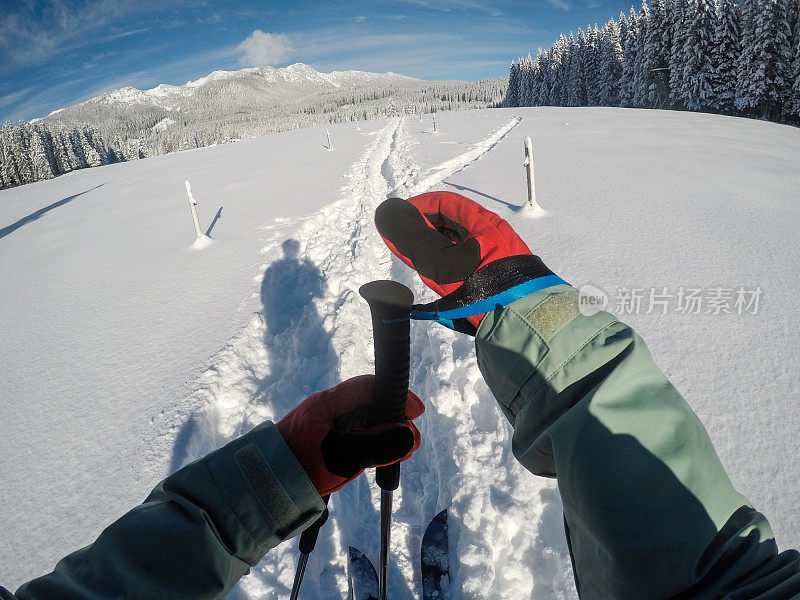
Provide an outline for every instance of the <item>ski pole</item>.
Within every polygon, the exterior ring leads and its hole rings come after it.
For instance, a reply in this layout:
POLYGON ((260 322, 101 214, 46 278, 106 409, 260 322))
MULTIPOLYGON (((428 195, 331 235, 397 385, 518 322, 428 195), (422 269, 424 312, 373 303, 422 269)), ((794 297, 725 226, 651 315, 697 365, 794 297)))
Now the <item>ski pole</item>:
MULTIPOLYGON (((410 356, 410 316, 413 294, 406 286, 394 281, 380 280, 361 285, 359 292, 369 305, 372 319, 375 360, 375 381, 373 400, 377 415, 382 422, 400 422, 405 420, 406 400, 408 391, 410 356)), ((379 584, 379 600, 386 600, 388 585, 388 563, 393 492, 399 485, 400 461, 376 469, 376 481, 381 489, 381 503, 380 520, 381 526, 379 584)))
POLYGON ((327 495, 322 498, 326 506, 325 510, 316 521, 301 533, 299 542, 300 558, 296 570, 293 586, 290 596, 290 600, 297 600, 300 588, 309 556, 315 547, 320 529, 327 520, 329 514, 327 507, 330 495, 327 495))

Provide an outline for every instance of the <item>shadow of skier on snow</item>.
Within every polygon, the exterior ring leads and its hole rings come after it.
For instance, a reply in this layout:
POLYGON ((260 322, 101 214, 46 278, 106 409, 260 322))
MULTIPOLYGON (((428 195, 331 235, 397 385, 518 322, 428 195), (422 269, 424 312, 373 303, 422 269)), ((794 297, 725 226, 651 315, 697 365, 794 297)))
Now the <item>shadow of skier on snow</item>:
MULTIPOLYGON (((264 345, 267 352, 269 373, 259 382, 254 404, 271 407, 272 420, 278 421, 307 396, 316 391, 333 386, 339 381, 339 361, 331 342, 332 335, 325 329, 323 318, 315 304, 315 300, 324 298, 327 291, 325 277, 315 264, 301 255, 301 243, 295 239, 286 239, 282 244, 283 257, 274 261, 265 271, 261 287, 261 297, 265 322, 264 345)), ((298 537, 272 550, 251 573, 251 584, 260 589, 269 590, 270 597, 289 597, 291 579, 275 576, 287 568, 293 569, 297 555, 298 537)), ((320 535, 315 552, 311 555, 301 597, 335 598, 339 600, 332 571, 325 569, 327 561, 339 551, 330 535, 330 528, 325 528, 320 535)), ((245 582, 235 587, 228 595, 226 600, 245 600, 253 595, 245 582)))
MULTIPOLYGON (((327 288, 325 276, 313 262, 301 256, 301 242, 291 238, 282 242, 283 257, 272 263, 265 271, 261 287, 261 300, 264 308, 265 326, 264 342, 268 357, 269 373, 259 384, 257 402, 271 407, 274 420, 279 420, 302 400, 313 392, 333 386, 340 382, 340 362, 332 343, 332 335, 325 327, 323 314, 318 310, 316 300, 326 298, 327 288)), ((322 529, 315 551, 311 554, 301 596, 330 600, 341 598, 336 585, 337 579, 346 575, 342 568, 348 545, 356 545, 374 559, 378 557, 379 514, 372 502, 370 485, 364 477, 332 496, 331 515, 340 530, 341 542, 333 539, 331 524, 322 529)), ((297 554, 297 538, 273 550, 253 573, 270 592, 280 597, 288 596, 290 587, 281 587, 285 580, 274 577, 287 563, 293 567, 297 554), (293 558, 288 562, 284 562, 287 551, 293 558)), ((413 598, 412 591, 397 568, 392 564, 392 586, 398 598, 413 598)), ((246 593, 238 586, 228 596, 229 600, 247 597, 246 593)), ((333 302, 326 302, 325 306, 333 306, 333 302)))
POLYGON ((325 278, 317 267, 310 260, 300 257, 300 243, 294 239, 288 239, 282 243, 283 258, 277 260, 265 271, 261 288, 261 296, 266 324, 265 343, 269 358, 269 374, 259 385, 260 400, 274 405, 276 419, 280 418, 301 400, 315 391, 329 387, 338 382, 339 361, 331 343, 331 334, 325 329, 322 318, 315 305, 314 300, 325 296, 326 288, 325 278))

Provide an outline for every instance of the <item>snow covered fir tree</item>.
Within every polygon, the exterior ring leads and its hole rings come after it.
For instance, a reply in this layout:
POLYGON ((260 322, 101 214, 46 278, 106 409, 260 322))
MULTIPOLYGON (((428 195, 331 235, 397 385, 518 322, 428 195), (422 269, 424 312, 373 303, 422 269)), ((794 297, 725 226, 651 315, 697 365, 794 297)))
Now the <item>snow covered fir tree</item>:
POLYGON ((393 73, 382 74, 353 71, 322 73, 305 64, 298 63, 284 68, 256 67, 233 71, 217 71, 182 86, 162 85, 144 91, 129 87, 111 91, 71 107, 61 109, 31 123, 5 124, 0 137, 0 189, 49 178, 77 169, 113 162, 154 156, 321 124, 337 123, 400 115, 413 115, 441 111, 500 106, 506 93, 507 77, 476 82, 458 81, 426 81, 393 73))
POLYGON ((127 157, 110 148, 96 130, 88 125, 70 127, 45 123, 38 121, 34 123, 21 122, 17 127, 5 122, 0 129, 0 189, 7 188, 50 178, 78 169, 109 164, 127 157))
POLYGON ((567 36, 562 35, 551 48, 512 62, 505 106, 611 106, 649 108, 667 108, 721 113, 800 124, 800 4, 795 0, 654 0, 648 5, 646 0, 638 12, 633 8, 600 28, 596 25, 567 36))

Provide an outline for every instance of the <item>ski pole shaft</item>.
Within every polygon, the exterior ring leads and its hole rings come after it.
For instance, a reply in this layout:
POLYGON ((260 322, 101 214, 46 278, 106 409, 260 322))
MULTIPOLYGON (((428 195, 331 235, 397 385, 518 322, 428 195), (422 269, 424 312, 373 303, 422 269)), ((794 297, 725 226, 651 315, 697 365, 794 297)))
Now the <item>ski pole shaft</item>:
POLYGON ((388 589, 388 578, 389 556, 393 494, 392 490, 381 489, 380 520, 380 554, 379 577, 379 600, 386 600, 388 589))
POLYGON ((309 556, 310 555, 302 552, 296 569, 294 582, 290 596, 290 600, 297 600, 298 598, 300 588, 309 556))
POLYGON ((325 510, 316 521, 301 533, 299 544, 299 549, 301 553, 297 566, 292 589, 290 596, 290 600, 297 600, 301 584, 303 579, 309 556, 315 547, 320 529, 327 520, 329 514, 327 507, 330 495, 327 495, 322 498, 326 506, 325 510))
MULTIPOLYGON (((406 401, 408 390, 410 355, 410 322, 409 317, 414 294, 405 286, 394 281, 380 280, 363 285, 359 291, 369 305, 372 318, 375 359, 375 383, 373 401, 377 415, 382 422, 399 422, 405 420, 406 401)), ((399 462, 376 469, 376 481, 381 488, 381 541, 379 583, 379 600, 386 600, 388 580, 388 562, 393 491, 399 486, 400 466, 399 462)))

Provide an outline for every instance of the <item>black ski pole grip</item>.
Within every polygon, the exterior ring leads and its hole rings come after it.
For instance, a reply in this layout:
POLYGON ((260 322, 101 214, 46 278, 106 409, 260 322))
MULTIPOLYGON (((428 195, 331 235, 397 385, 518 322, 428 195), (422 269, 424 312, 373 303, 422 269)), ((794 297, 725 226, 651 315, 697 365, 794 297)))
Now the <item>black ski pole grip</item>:
MULTIPOLYGON (((375 359, 375 381, 373 400, 377 416, 381 422, 400 422, 406 419, 406 401, 408 390, 410 358, 410 313, 414 298, 411 290, 402 284, 388 280, 378 280, 363 285, 359 290, 360 295, 366 300, 370 308, 372 319, 375 359)), ((395 490, 399 484, 400 462, 376 469, 376 481, 382 490, 395 490)))
POLYGON ((302 554, 310 554, 313 550, 317 541, 320 529, 328 519, 329 513, 327 506, 330 496, 331 495, 327 495, 322 498, 326 506, 323 512, 318 519, 301 533, 299 543, 299 549, 302 554))

